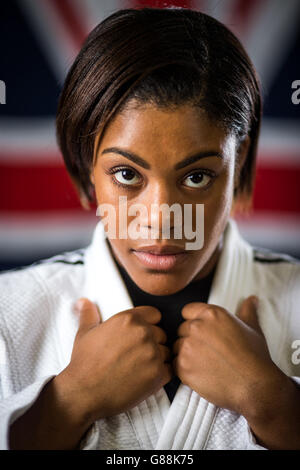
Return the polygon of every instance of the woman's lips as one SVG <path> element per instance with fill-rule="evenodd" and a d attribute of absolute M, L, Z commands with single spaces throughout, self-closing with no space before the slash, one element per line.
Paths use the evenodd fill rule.
<path fill-rule="evenodd" d="M 137 250 L 133 250 L 134 254 L 143 265 L 149 268 L 156 270 L 160 270 L 167 271 L 173 268 L 180 263 L 185 260 L 187 256 L 186 252 L 171 253 L 165 254 L 167 253 L 154 253 L 150 251 Z"/>

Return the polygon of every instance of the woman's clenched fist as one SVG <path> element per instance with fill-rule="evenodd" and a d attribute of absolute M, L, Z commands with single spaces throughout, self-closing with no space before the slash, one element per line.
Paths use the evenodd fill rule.
<path fill-rule="evenodd" d="M 148 306 L 139 306 L 116 314 L 102 323 L 100 313 L 95 305 L 87 299 L 82 298 L 76 304 L 79 317 L 79 328 L 75 339 L 70 363 L 61 374 L 60 380 L 64 381 L 65 390 L 76 400 L 83 416 L 91 423 L 98 419 L 116 415 L 133 407 L 164 386 L 172 377 L 172 369 L 169 363 L 170 357 L 170 351 L 164 344 L 167 338 L 163 330 L 156 325 L 161 320 L 161 313 L 156 308 Z"/>

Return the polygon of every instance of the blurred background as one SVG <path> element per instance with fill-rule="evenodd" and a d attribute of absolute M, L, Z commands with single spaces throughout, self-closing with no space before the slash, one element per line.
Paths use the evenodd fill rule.
<path fill-rule="evenodd" d="M 300 257 L 300 102 L 300 90 L 300 71 L 300 0 L 196 0 L 192 1 L 76 0 L 9 0 L 1 3 L 0 24 L 0 270 L 23 266 L 54 254 L 88 245 L 97 220 L 94 209 L 89 212 L 82 209 L 65 169 L 55 141 L 55 116 L 58 97 L 67 72 L 89 31 L 104 18 L 121 8 L 156 7 L 185 7 L 203 11 L 225 23 L 242 41 L 257 69 L 262 82 L 265 103 L 262 133 L 259 149 L 256 185 L 253 212 L 237 220 L 244 237 L 254 244 Z"/>

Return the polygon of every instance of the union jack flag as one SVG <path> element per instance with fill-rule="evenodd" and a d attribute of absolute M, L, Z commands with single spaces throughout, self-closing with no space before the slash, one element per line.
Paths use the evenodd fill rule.
<path fill-rule="evenodd" d="M 238 220 L 242 233 L 254 244 L 300 256 L 300 103 L 292 99 L 295 87 L 300 85 L 300 1 L 296 0 L 194 0 L 187 1 L 133 0 L 11 0 L 1 4 L 0 31 L 0 263 L 0 269 L 27 264 L 42 257 L 87 245 L 97 221 L 95 211 L 87 212 L 82 209 L 66 171 L 55 141 L 55 116 L 58 96 L 67 72 L 89 31 L 104 18 L 121 8 L 158 7 L 185 7 L 203 11 L 225 23 L 240 39 L 245 46 L 257 69 L 262 81 L 265 105 L 262 133 L 259 149 L 256 185 L 253 212 L 247 217 Z"/>

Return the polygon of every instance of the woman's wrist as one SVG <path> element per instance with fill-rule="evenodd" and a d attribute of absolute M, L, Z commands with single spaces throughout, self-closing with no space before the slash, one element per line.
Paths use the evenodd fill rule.
<path fill-rule="evenodd" d="M 24 414 L 14 422 L 10 428 L 10 449 L 55 450 L 61 450 L 74 449 L 79 446 L 80 441 L 92 423 L 87 418 L 88 414 L 84 412 L 83 405 L 79 406 L 75 390 L 71 387 L 67 379 L 67 375 L 64 371 L 55 377 L 46 384 L 35 402 Z"/>
<path fill-rule="evenodd" d="M 287 376 L 279 369 L 275 366 L 274 370 L 263 380 L 249 388 L 248 393 L 248 399 L 241 414 L 245 417 L 258 443 L 259 444 L 269 449 L 300 449 L 300 388 Z"/>
<path fill-rule="evenodd" d="M 67 367 L 53 379 L 53 388 L 52 393 L 55 398 L 56 406 L 60 408 L 62 415 L 64 415 L 66 419 L 66 424 L 71 428 L 76 430 L 83 435 L 96 419 L 93 416 L 92 410 L 89 409 L 88 402 L 77 381 L 76 377 L 74 378 Z"/>

